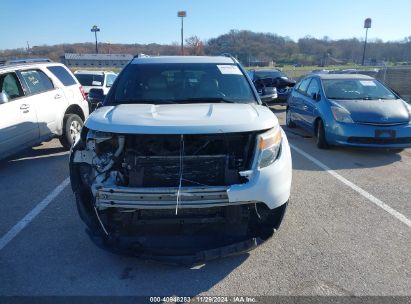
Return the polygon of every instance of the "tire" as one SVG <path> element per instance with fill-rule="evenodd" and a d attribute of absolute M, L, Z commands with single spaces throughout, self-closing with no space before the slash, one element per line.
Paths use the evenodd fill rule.
<path fill-rule="evenodd" d="M 318 122 L 317 129 L 316 140 L 316 144 L 318 148 L 323 149 L 327 149 L 329 146 L 326 140 L 324 126 L 323 121 L 320 119 Z"/>
<path fill-rule="evenodd" d="M 80 136 L 80 132 L 82 127 L 83 127 L 83 120 L 76 114 L 67 114 L 64 116 L 63 125 L 63 133 L 59 139 L 61 144 L 62 144 L 65 149 L 70 149 L 71 147 L 74 143 L 78 135 L 79 136 Z"/>
<path fill-rule="evenodd" d="M 286 124 L 288 128 L 295 128 L 296 126 L 296 124 L 292 121 L 290 112 L 288 108 L 287 107 L 286 114 Z"/>

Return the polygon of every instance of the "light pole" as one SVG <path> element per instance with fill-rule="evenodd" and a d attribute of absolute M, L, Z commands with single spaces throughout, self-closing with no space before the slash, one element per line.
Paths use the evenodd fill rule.
<path fill-rule="evenodd" d="M 186 18 L 186 11 L 178 11 L 177 16 L 180 17 L 181 17 L 181 55 L 184 55 L 184 51 L 183 38 L 183 20 L 185 16 Z"/>
<path fill-rule="evenodd" d="M 371 18 L 366 18 L 364 22 L 364 27 L 366 30 L 366 34 L 364 46 L 362 61 L 362 66 L 364 66 L 365 60 L 365 56 L 367 43 L 368 33 L 368 29 L 371 28 L 371 22 L 372 22 Z"/>
<path fill-rule="evenodd" d="M 98 49 L 97 36 L 97 32 L 101 31 L 100 30 L 97 25 L 95 25 L 91 28 L 91 32 L 94 32 L 95 36 L 95 49 L 97 55 L 98 53 Z"/>

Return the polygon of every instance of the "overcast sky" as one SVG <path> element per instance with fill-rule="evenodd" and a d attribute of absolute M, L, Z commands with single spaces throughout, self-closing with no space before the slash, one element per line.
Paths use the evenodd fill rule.
<path fill-rule="evenodd" d="M 2 17 L 0 19 L 1 34 L 0 49 L 26 47 L 27 40 L 31 46 L 37 45 L 82 42 L 94 42 L 94 36 L 89 30 L 95 23 L 101 30 L 98 37 L 100 42 L 123 43 L 152 43 L 169 44 L 180 40 L 180 21 L 177 17 L 177 10 L 187 10 L 187 16 L 184 20 L 185 37 L 196 35 L 203 39 L 216 37 L 233 29 L 275 33 L 282 36 L 288 36 L 294 40 L 308 35 L 318 38 L 326 36 L 335 39 L 356 37 L 363 40 L 365 34 L 363 23 L 365 18 L 370 17 L 373 21 L 369 34 L 370 39 L 380 38 L 385 41 L 397 41 L 411 35 L 411 0 L 299 0 L 289 1 L 267 0 L 263 1 L 227 0 L 117 0 L 113 1 L 99 0 L 77 0 L 61 1 L 39 0 L 1 0 Z"/>

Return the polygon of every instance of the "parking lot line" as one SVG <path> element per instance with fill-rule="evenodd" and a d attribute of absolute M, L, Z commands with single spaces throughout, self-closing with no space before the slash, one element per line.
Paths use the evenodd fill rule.
<path fill-rule="evenodd" d="M 51 192 L 39 203 L 23 218 L 8 231 L 0 240 L 0 251 L 12 240 L 43 210 L 61 193 L 70 182 L 70 180 L 68 177 Z"/>
<path fill-rule="evenodd" d="M 297 147 L 290 143 L 290 147 L 296 152 L 302 156 L 309 160 L 340 181 L 370 201 L 390 214 L 405 224 L 409 227 L 411 227 L 411 220 L 399 212 L 389 206 L 374 196 L 355 184 L 345 178 L 324 164 L 314 157 Z"/>

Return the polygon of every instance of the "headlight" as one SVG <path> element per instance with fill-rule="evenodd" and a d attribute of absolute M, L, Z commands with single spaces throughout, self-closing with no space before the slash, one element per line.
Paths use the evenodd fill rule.
<path fill-rule="evenodd" d="M 410 104 L 406 104 L 407 110 L 408 108 L 409 118 L 409 122 L 411 125 L 411 105 Z"/>
<path fill-rule="evenodd" d="M 279 154 L 282 140 L 281 130 L 279 126 L 278 126 L 264 133 L 259 135 L 258 142 L 258 166 L 261 168 L 266 167 L 273 163 L 277 158 Z"/>
<path fill-rule="evenodd" d="M 350 112 L 347 110 L 341 107 L 332 106 L 331 109 L 333 115 L 336 121 L 340 122 L 349 123 L 353 123 L 353 121 L 350 115 Z"/>

